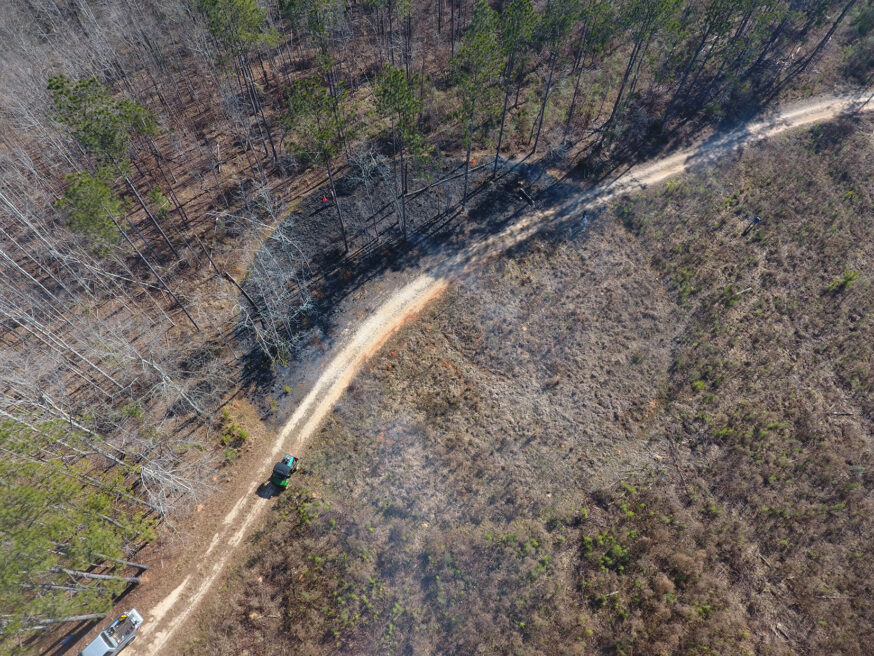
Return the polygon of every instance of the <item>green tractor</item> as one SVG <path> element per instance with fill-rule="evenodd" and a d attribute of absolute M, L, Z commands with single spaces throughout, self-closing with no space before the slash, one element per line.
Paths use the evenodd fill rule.
<path fill-rule="evenodd" d="M 275 486 L 281 491 L 285 490 L 288 486 L 291 475 L 297 470 L 299 459 L 293 456 L 286 454 L 274 467 L 269 482 Z"/>

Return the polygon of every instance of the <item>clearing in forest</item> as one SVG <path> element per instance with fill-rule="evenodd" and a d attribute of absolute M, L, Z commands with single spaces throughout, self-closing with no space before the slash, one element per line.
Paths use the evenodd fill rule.
<path fill-rule="evenodd" d="M 226 581 L 185 653 L 467 653 L 702 653 L 864 653 L 874 624 L 865 601 L 873 573 L 866 555 L 871 538 L 873 301 L 867 273 L 874 258 L 870 121 L 854 118 L 811 128 L 750 148 L 741 156 L 617 202 L 582 229 L 559 226 L 453 285 L 441 301 L 390 341 L 359 375 L 307 451 L 302 470 L 248 550 L 250 555 Z M 743 234 L 754 215 L 764 219 Z"/>

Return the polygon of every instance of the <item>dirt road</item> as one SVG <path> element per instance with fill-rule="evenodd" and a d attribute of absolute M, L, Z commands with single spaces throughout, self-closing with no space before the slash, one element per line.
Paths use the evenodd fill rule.
<path fill-rule="evenodd" d="M 177 652 L 174 645 L 182 640 L 179 630 L 190 618 L 228 564 L 238 561 L 240 544 L 260 522 L 270 504 L 253 493 L 271 466 L 283 452 L 301 454 L 322 421 L 362 366 L 392 334 L 445 290 L 450 280 L 476 267 L 486 258 L 497 255 L 528 238 L 551 221 L 568 218 L 566 205 L 551 210 L 530 213 L 500 233 L 472 245 L 430 274 L 420 276 L 396 292 L 363 323 L 354 334 L 338 347 L 323 372 L 273 442 L 271 456 L 264 463 L 263 469 L 242 488 L 247 490 L 218 524 L 210 542 L 198 555 L 176 586 L 151 608 L 139 608 L 146 619 L 142 634 L 128 652 L 140 656 L 154 656 Z M 871 92 L 850 97 L 822 97 L 784 108 L 767 119 L 748 124 L 737 130 L 711 139 L 697 147 L 634 168 L 609 183 L 583 193 L 575 202 L 573 211 L 578 212 L 628 192 L 660 182 L 691 167 L 725 155 L 741 146 L 795 128 L 830 119 L 849 111 L 871 111 Z M 154 582 L 158 585 L 172 586 L 170 582 Z"/>

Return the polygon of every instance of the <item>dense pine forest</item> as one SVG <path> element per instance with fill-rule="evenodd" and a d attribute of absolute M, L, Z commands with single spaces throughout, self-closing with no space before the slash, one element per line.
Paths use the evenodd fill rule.
<path fill-rule="evenodd" d="M 239 388 L 249 388 L 292 360 L 331 312 L 331 286 L 372 263 L 372 253 L 408 253 L 425 228 L 440 217 L 466 218 L 479 193 L 524 158 L 593 180 L 696 134 L 743 120 L 777 100 L 870 85 L 874 56 L 874 8 L 854 0 L 274 0 L 13 0 L 0 8 L 0 501 L 0 650 L 30 649 L 44 631 L 105 614 L 142 571 L 135 554 L 160 531 L 175 531 L 208 488 L 203 471 L 232 463 L 248 437 L 223 405 Z"/>

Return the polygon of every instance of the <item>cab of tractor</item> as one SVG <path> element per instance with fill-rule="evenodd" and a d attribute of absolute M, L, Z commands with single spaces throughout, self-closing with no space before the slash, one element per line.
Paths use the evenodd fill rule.
<path fill-rule="evenodd" d="M 270 480 L 270 483 L 282 489 L 286 489 L 288 485 L 291 475 L 296 471 L 298 464 L 298 458 L 290 455 L 286 454 L 281 461 L 275 464 Z"/>

